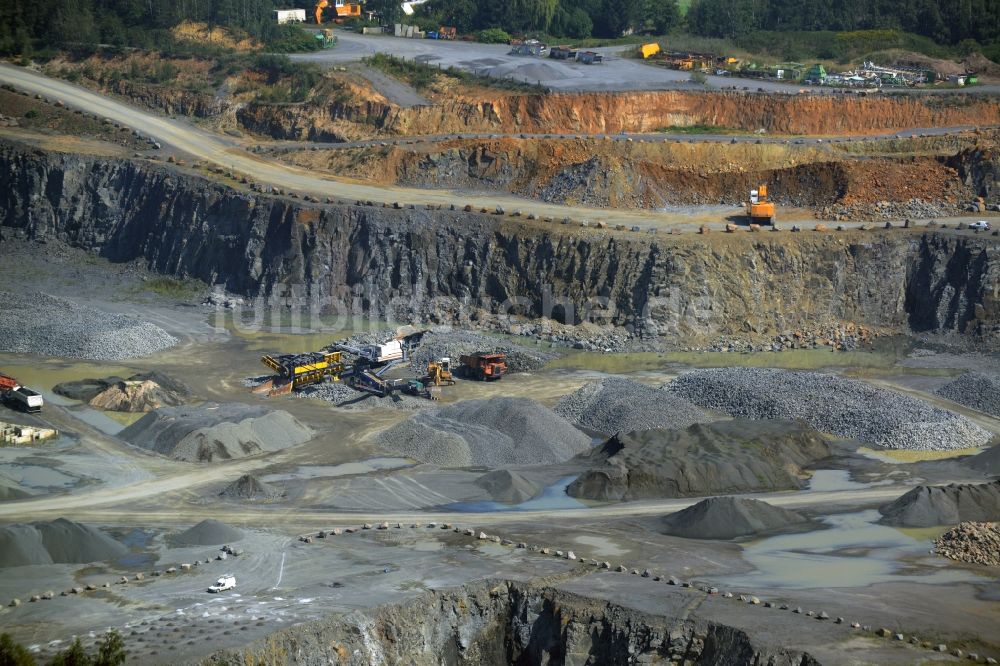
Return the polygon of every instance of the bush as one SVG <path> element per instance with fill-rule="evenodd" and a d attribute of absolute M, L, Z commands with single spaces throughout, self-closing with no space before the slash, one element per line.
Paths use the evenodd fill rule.
<path fill-rule="evenodd" d="M 703 72 L 699 71 L 694 71 L 690 74 L 689 81 L 696 84 L 703 85 L 707 83 L 707 76 Z"/>
<path fill-rule="evenodd" d="M 512 37 L 507 32 L 499 28 L 491 28 L 478 32 L 476 36 L 478 41 L 482 43 L 493 44 L 503 44 L 510 43 Z"/>

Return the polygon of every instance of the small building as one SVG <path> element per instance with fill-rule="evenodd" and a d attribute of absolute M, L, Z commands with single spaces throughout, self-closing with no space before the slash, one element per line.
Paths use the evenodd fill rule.
<path fill-rule="evenodd" d="M 305 9 L 276 9 L 274 12 L 277 24 L 296 23 L 304 23 L 306 19 L 306 14 Z"/>
<path fill-rule="evenodd" d="M 804 78 L 808 82 L 813 82 L 821 84 L 827 79 L 827 72 L 822 64 L 815 64 L 807 71 Z"/>

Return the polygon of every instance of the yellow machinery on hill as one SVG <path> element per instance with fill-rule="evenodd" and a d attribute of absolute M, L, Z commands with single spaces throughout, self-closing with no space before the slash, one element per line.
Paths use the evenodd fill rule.
<path fill-rule="evenodd" d="M 747 210 L 750 224 L 773 224 L 775 217 L 775 207 L 773 202 L 769 201 L 768 195 L 767 185 L 760 185 L 758 189 L 751 190 L 750 195 L 750 200 L 747 205 Z"/>
<path fill-rule="evenodd" d="M 261 358 L 261 362 L 277 373 L 275 377 L 254 388 L 253 393 L 265 393 L 269 396 L 282 395 L 305 386 L 322 381 L 339 381 L 346 367 L 342 360 L 342 351 L 280 355 L 266 355 Z"/>
<path fill-rule="evenodd" d="M 360 3 L 348 2 L 345 0 L 334 0 L 333 4 L 336 14 L 335 22 L 339 23 L 348 18 L 361 18 L 362 6 Z M 315 9 L 315 17 L 317 25 L 322 25 L 324 10 L 328 8 L 332 3 L 328 0 L 318 0 Z"/>

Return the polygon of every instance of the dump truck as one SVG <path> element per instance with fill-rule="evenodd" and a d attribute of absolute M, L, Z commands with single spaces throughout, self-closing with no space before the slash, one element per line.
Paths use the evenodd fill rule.
<path fill-rule="evenodd" d="M 23 386 L 14 378 L 4 374 L 0 374 L 0 400 L 12 409 L 18 409 L 25 412 L 34 413 L 41 411 L 43 404 L 43 398 L 38 392 Z"/>
<path fill-rule="evenodd" d="M 482 381 L 500 380 L 507 370 L 505 355 L 501 353 L 491 353 L 479 352 L 473 354 L 460 356 L 460 362 L 465 376 Z"/>
<path fill-rule="evenodd" d="M 775 206 L 768 198 L 768 191 L 766 185 L 760 185 L 758 189 L 751 190 L 750 195 L 750 199 L 747 205 L 747 215 L 751 224 L 773 224 L 775 217 Z"/>

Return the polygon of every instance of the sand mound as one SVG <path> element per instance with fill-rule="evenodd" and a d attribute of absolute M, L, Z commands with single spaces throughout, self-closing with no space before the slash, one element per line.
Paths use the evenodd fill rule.
<path fill-rule="evenodd" d="M 696 423 L 710 420 L 699 408 L 679 396 L 623 377 L 607 377 L 598 381 L 589 383 L 572 393 L 563 397 L 555 406 L 554 411 L 579 426 L 610 435 L 620 432 L 629 432 L 654 428 L 684 428 Z"/>
<path fill-rule="evenodd" d="M 214 519 L 207 519 L 177 535 L 176 542 L 189 545 L 220 545 L 239 541 L 243 539 L 244 535 L 240 530 Z"/>
<path fill-rule="evenodd" d="M 476 479 L 475 484 L 479 487 L 485 489 L 494 501 L 509 504 L 519 504 L 533 498 L 541 491 L 541 487 L 529 480 L 519 473 L 506 470 L 495 470 Z"/>
<path fill-rule="evenodd" d="M 383 450 L 425 462 L 451 467 L 478 465 L 493 467 L 508 465 L 543 464 L 562 462 L 589 448 L 590 439 L 560 416 L 531 399 L 503 397 L 489 400 L 467 400 L 443 408 L 425 410 L 380 434 L 376 444 Z"/>
<path fill-rule="evenodd" d="M 183 404 L 184 400 L 178 395 L 164 389 L 158 384 L 150 379 L 142 381 L 121 381 L 116 383 L 93 397 L 88 403 L 92 406 L 104 410 L 136 413 L 149 412 L 164 406 L 177 406 Z"/>
<path fill-rule="evenodd" d="M 16 524 L 0 528 L 0 566 L 7 567 L 27 565 L 40 565 L 56 563 L 85 563 L 111 560 L 127 554 L 127 547 L 95 528 L 60 518 L 54 521 L 29 524 Z"/>
<path fill-rule="evenodd" d="M 961 463 L 972 469 L 987 474 L 996 475 L 1000 475 L 1000 445 L 996 445 L 978 454 L 961 459 Z"/>
<path fill-rule="evenodd" d="M 686 429 L 655 429 L 616 435 L 599 448 L 579 457 L 593 466 L 568 486 L 567 493 L 575 497 L 608 501 L 679 497 L 702 497 L 709 495 L 800 489 L 805 485 L 803 468 L 830 455 L 828 444 L 820 434 L 801 421 L 763 421 L 736 419 L 708 424 L 695 424 Z"/>
<path fill-rule="evenodd" d="M 1000 480 L 988 483 L 978 484 L 952 484 L 945 486 L 918 486 L 880 510 L 883 515 L 882 523 L 899 527 L 929 527 L 941 525 L 952 525 L 967 521 L 982 522 L 1000 520 Z"/>
<path fill-rule="evenodd" d="M 269 501 L 279 499 L 285 496 L 285 491 L 277 486 L 264 482 L 252 475 L 246 474 L 230 484 L 219 495 L 223 497 L 247 501 Z"/>
<path fill-rule="evenodd" d="M 773 531 L 809 522 L 803 515 L 758 500 L 730 497 L 714 497 L 702 501 L 688 508 L 663 518 L 664 533 L 676 536 L 699 539 L 729 539 Z"/>
<path fill-rule="evenodd" d="M 178 460 L 201 462 L 239 458 L 284 449 L 307 441 L 313 437 L 313 431 L 284 411 L 273 411 L 261 406 L 232 403 L 224 404 L 206 403 L 200 406 L 164 407 L 149 413 L 121 432 L 119 437 L 135 445 Z"/>

